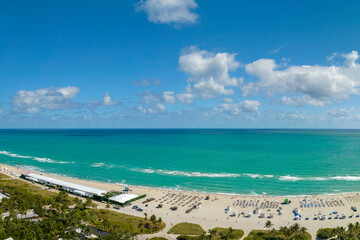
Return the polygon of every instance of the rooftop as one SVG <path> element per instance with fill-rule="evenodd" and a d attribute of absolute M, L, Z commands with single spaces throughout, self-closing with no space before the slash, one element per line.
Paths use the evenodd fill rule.
<path fill-rule="evenodd" d="M 110 200 L 121 203 L 124 203 L 138 197 L 138 195 L 134 194 L 119 194 L 121 195 L 117 195 L 110 198 L 108 199 Z"/>
<path fill-rule="evenodd" d="M 28 176 L 31 178 L 32 178 L 48 182 L 59 186 L 66 187 L 74 189 L 85 192 L 91 193 L 99 196 L 108 194 L 107 193 L 107 191 L 82 185 L 53 178 L 37 174 L 33 173 L 31 173 L 26 176 Z"/>

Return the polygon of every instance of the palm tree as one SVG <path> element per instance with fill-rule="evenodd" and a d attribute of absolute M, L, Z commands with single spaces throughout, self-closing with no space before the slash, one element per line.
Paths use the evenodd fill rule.
<path fill-rule="evenodd" d="M 351 234 L 352 235 L 355 229 L 355 228 L 354 224 L 350 223 L 348 225 L 348 230 L 349 234 Z"/>
<path fill-rule="evenodd" d="M 300 230 L 301 233 L 304 234 L 306 233 L 307 229 L 306 227 L 301 227 Z"/>
<path fill-rule="evenodd" d="M 290 227 L 291 232 L 292 230 L 292 233 L 297 233 L 300 229 L 300 225 L 297 223 L 296 223 L 291 226 Z"/>
<path fill-rule="evenodd" d="M 265 223 L 265 226 L 264 227 L 268 229 L 272 228 L 273 227 L 273 223 L 269 220 L 268 219 Z"/>
<path fill-rule="evenodd" d="M 211 239 L 215 239 L 215 238 L 217 234 L 217 230 L 215 229 L 209 229 L 208 231 L 210 236 L 208 237 Z"/>

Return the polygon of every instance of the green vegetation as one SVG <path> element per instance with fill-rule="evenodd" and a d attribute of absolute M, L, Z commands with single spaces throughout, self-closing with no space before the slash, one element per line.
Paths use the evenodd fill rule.
<path fill-rule="evenodd" d="M 116 225 L 120 227 L 120 228 L 129 232 L 132 232 L 137 234 L 142 233 L 146 234 L 158 232 L 165 228 L 166 224 L 159 218 L 157 219 L 155 215 L 152 215 L 149 219 L 145 213 L 145 218 L 129 215 L 112 211 L 105 209 L 100 209 L 98 210 L 93 210 L 93 212 L 97 218 L 103 221 L 107 221 L 111 225 Z M 93 224 L 95 226 L 101 227 L 98 221 L 94 221 Z"/>
<path fill-rule="evenodd" d="M 0 173 L 0 179 L 6 179 L 11 178 L 9 176 L 4 174 Z"/>
<path fill-rule="evenodd" d="M 322 228 L 318 230 L 317 234 L 317 238 L 322 239 L 329 239 L 335 236 L 335 233 L 333 228 Z"/>
<path fill-rule="evenodd" d="M 179 223 L 173 226 L 168 232 L 168 233 L 173 234 L 192 235 L 201 235 L 206 233 L 204 229 L 198 224 L 189 223 L 183 222 L 185 223 Z"/>
<path fill-rule="evenodd" d="M 239 239 L 244 235 L 244 231 L 239 229 L 226 228 L 221 228 L 217 227 L 219 228 L 214 228 L 218 234 L 221 238 L 222 239 L 226 238 L 227 239 Z"/>
<path fill-rule="evenodd" d="M 179 240 L 208 240 L 206 239 L 213 240 L 221 240 L 219 239 L 235 240 L 240 239 L 244 234 L 245 233 L 241 230 L 229 228 L 217 228 L 211 229 L 209 230 L 207 235 L 204 234 L 196 236 L 192 236 L 182 235 L 176 238 Z"/>
<path fill-rule="evenodd" d="M 322 239 L 332 239 L 330 238 L 339 239 L 360 239 L 360 226 L 359 222 L 354 223 L 356 224 L 349 223 L 347 227 L 348 228 L 343 227 L 331 228 L 322 228 L 318 230 L 317 234 L 317 238 Z"/>
<path fill-rule="evenodd" d="M 5 239 L 11 237 L 14 239 L 75 239 L 80 237 L 80 234 L 75 231 L 76 228 L 81 229 L 83 233 L 89 234 L 91 230 L 89 226 L 96 227 L 104 231 L 108 232 L 109 236 L 103 237 L 100 239 L 132 239 L 137 233 L 152 233 L 163 229 L 165 226 L 160 217 L 159 219 L 154 216 L 141 218 L 113 212 L 108 210 L 98 210 L 92 209 L 96 206 L 89 197 L 85 202 L 77 198 L 70 198 L 66 192 L 62 191 L 58 193 L 48 191 L 30 183 L 23 181 L 22 180 L 0 180 L 0 191 L 10 197 L 2 199 L 0 206 L 0 214 L 7 213 L 5 217 L 0 217 L 0 239 Z M 17 214 L 25 214 L 30 212 L 36 213 L 37 217 L 28 220 L 24 219 L 18 219 Z"/>
<path fill-rule="evenodd" d="M 33 184 L 31 184 L 22 180 L 16 179 L 11 179 L 9 180 L 0 180 L 0 186 L 11 186 L 16 187 L 22 190 L 28 191 L 35 195 L 40 195 L 45 197 L 49 197 L 54 196 L 57 194 L 54 192 L 49 191 Z"/>
<path fill-rule="evenodd" d="M 250 232 L 248 236 L 243 239 L 246 240 L 270 240 L 274 239 L 279 240 L 290 240 L 294 239 L 303 240 L 312 240 L 311 236 L 307 231 L 306 227 L 301 227 L 297 222 L 289 227 L 280 227 L 279 230 L 274 229 L 268 230 L 254 230 Z M 266 228 L 270 228 L 273 224 L 270 222 L 266 222 L 265 225 Z"/>

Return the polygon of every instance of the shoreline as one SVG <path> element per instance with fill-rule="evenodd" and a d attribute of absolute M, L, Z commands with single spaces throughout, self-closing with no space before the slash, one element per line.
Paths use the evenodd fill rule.
<path fill-rule="evenodd" d="M 283 195 L 261 194 L 249 194 L 237 193 L 215 192 L 209 192 L 196 190 L 180 189 L 169 187 L 163 187 L 147 186 L 123 183 L 102 181 L 85 179 L 80 177 L 76 177 L 70 176 L 63 174 L 53 173 L 39 170 L 41 169 L 35 166 L 27 165 L 26 166 L 33 168 L 33 169 L 28 168 L 24 168 L 25 165 L 21 166 L 17 165 L 13 166 L 8 164 L 0 163 L 0 167 L 2 165 L 7 167 L 16 168 L 20 169 L 24 171 L 29 171 L 34 173 L 38 173 L 48 175 L 54 177 L 54 176 L 61 177 L 68 179 L 70 179 L 89 182 L 90 183 L 108 184 L 120 186 L 124 186 L 126 185 L 130 187 L 136 188 L 140 188 L 157 190 L 172 191 L 190 193 L 204 194 L 213 195 L 223 195 L 230 196 L 249 197 L 286 197 L 290 198 L 301 197 L 325 196 L 329 196 L 347 194 L 355 194 L 360 193 L 360 191 L 346 192 L 336 192 L 328 193 L 310 194 L 288 195 Z"/>
<path fill-rule="evenodd" d="M 139 195 L 146 194 L 146 198 L 154 198 L 155 200 L 146 204 L 142 204 L 143 200 L 137 200 L 131 204 L 136 205 L 142 208 L 144 212 L 139 212 L 128 206 L 124 207 L 119 210 L 113 209 L 112 210 L 131 215 L 143 217 L 146 212 L 149 216 L 153 214 L 160 217 L 168 224 L 162 233 L 165 237 L 167 231 L 174 225 L 181 222 L 199 223 L 205 230 L 220 227 L 239 229 L 244 230 L 245 236 L 252 230 L 256 229 L 265 230 L 264 225 L 267 220 L 271 220 L 275 229 L 284 226 L 289 226 L 295 223 L 299 223 L 302 226 L 306 227 L 314 239 L 319 228 L 326 227 L 333 228 L 339 226 L 345 226 L 349 223 L 360 222 L 360 214 L 353 212 L 350 207 L 355 206 L 360 209 L 360 193 L 337 193 L 330 195 L 281 196 L 276 196 L 264 195 L 256 196 L 233 194 L 205 193 L 147 187 L 135 186 L 126 184 L 98 182 L 25 169 L 5 164 L 0 164 L 0 167 L 7 168 L 6 175 L 17 176 L 21 174 L 36 173 L 55 178 L 91 187 L 109 191 L 113 190 L 118 191 L 122 191 L 125 185 L 129 186 L 132 193 Z M 294 218 L 294 209 L 298 209 L 300 214 L 303 216 L 301 220 Z M 347 219 L 337 219 L 333 213 L 346 214 Z M 200 204 L 200 208 L 195 209 L 189 213 L 185 211 L 195 204 Z M 289 199 L 292 203 L 283 205 L 285 198 Z M 311 207 L 303 207 L 305 202 L 311 204 Z M 173 211 L 169 209 L 174 206 L 177 206 L 177 210 Z M 224 212 L 227 207 L 231 207 L 230 212 Z M 320 220 L 320 217 L 326 215 L 326 220 Z M 252 212 L 256 209 L 259 209 L 258 213 Z M 104 207 L 103 203 L 95 202 Z M 158 208 L 159 203 L 164 206 Z M 208 195 L 210 200 L 205 200 Z M 229 215 L 235 213 L 235 216 Z"/>

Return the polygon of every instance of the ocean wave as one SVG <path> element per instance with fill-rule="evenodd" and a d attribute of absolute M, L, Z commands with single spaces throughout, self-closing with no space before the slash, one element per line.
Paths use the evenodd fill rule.
<path fill-rule="evenodd" d="M 94 163 L 90 165 L 93 167 L 102 167 L 106 164 L 104 163 Z"/>
<path fill-rule="evenodd" d="M 299 177 L 287 175 L 288 176 L 280 176 L 279 179 L 281 181 L 328 181 L 332 180 L 345 181 L 360 181 L 360 176 L 342 176 L 324 177 Z"/>
<path fill-rule="evenodd" d="M 94 167 L 100 167 L 109 168 L 107 169 L 114 167 L 114 165 L 106 165 L 105 163 L 101 162 L 99 163 L 94 163 L 89 166 Z"/>
<path fill-rule="evenodd" d="M 189 172 L 173 170 L 151 169 L 145 169 L 133 168 L 132 171 L 135 171 L 144 173 L 148 173 L 152 174 L 153 173 L 169 175 L 178 176 L 197 177 L 201 177 L 220 178 L 235 178 L 241 176 L 240 174 L 226 173 L 209 173 L 193 172 Z"/>
<path fill-rule="evenodd" d="M 256 178 L 260 178 L 260 179 L 264 177 L 265 176 L 263 176 L 259 174 L 243 174 L 244 176 L 248 176 L 255 179 Z"/>
<path fill-rule="evenodd" d="M 335 180 L 350 181 L 360 181 L 360 176 L 334 176 L 336 177 L 331 177 L 328 179 Z"/>
<path fill-rule="evenodd" d="M 29 156 L 24 156 L 12 153 L 5 151 L 0 151 L 0 154 L 12 157 L 19 158 L 33 158 Z"/>
<path fill-rule="evenodd" d="M 18 158 L 22 158 L 31 159 L 40 162 L 53 163 L 64 164 L 71 163 L 75 163 L 73 162 L 57 161 L 49 158 L 45 158 L 29 156 L 24 156 L 9 152 L 5 151 L 0 151 L 0 154 L 5 155 L 11 157 Z"/>
<path fill-rule="evenodd" d="M 38 167 L 26 165 L 16 165 L 16 167 L 32 171 L 39 172 L 44 172 L 44 170 Z"/>
<path fill-rule="evenodd" d="M 244 174 L 242 175 L 247 176 L 255 179 L 256 178 L 261 178 L 259 179 L 266 178 L 272 178 L 275 176 L 273 175 L 268 175 L 254 174 Z"/>
<path fill-rule="evenodd" d="M 304 178 L 298 177 L 288 175 L 286 176 L 280 176 L 279 179 L 281 181 L 295 181 L 304 180 Z"/>

